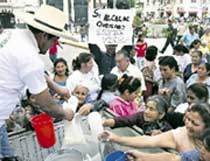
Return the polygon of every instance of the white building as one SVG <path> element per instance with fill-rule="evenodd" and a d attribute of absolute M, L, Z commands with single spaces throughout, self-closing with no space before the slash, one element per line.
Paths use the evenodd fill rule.
<path fill-rule="evenodd" d="M 195 16 L 202 17 L 202 8 L 203 0 L 176 0 L 176 3 L 174 7 L 174 16 L 187 16 L 185 17 L 191 16 Z"/>
<path fill-rule="evenodd" d="M 159 15 L 162 9 L 161 1 L 159 0 L 136 0 L 137 5 L 138 4 L 141 4 L 143 8 L 143 15 L 151 15 L 151 14 L 156 16 L 160 16 Z"/>
<path fill-rule="evenodd" d="M 148 13 L 154 13 L 157 18 L 158 15 L 159 17 L 161 12 L 165 14 L 163 15 L 168 15 L 168 16 L 172 15 L 176 17 L 181 16 L 196 16 L 201 17 L 210 13 L 210 0 L 135 0 L 138 2 L 143 3 L 143 12 L 145 16 Z"/>
<path fill-rule="evenodd" d="M 190 16 L 196 16 L 201 18 L 205 15 L 207 15 L 210 11 L 210 0 L 174 0 L 169 3 L 166 7 L 167 9 L 167 6 L 170 8 L 172 13 L 174 17 L 183 16 L 187 17 Z"/>

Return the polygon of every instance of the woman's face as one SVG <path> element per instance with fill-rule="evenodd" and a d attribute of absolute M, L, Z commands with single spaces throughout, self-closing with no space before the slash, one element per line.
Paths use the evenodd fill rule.
<path fill-rule="evenodd" d="M 192 52 L 191 55 L 192 64 L 200 64 L 201 60 L 201 58 L 196 52 Z"/>
<path fill-rule="evenodd" d="M 148 122 L 152 122 L 160 119 L 160 114 L 157 109 L 156 106 L 156 102 L 152 101 L 148 101 L 146 105 L 146 108 L 144 112 L 144 120 Z"/>
<path fill-rule="evenodd" d="M 205 64 L 200 64 L 198 68 L 198 71 L 197 72 L 199 77 L 207 77 L 209 73 L 206 68 Z"/>
<path fill-rule="evenodd" d="M 164 66 L 160 65 L 160 69 L 161 75 L 164 79 L 170 79 L 175 71 L 172 67 L 172 69 L 168 66 Z"/>
<path fill-rule="evenodd" d="M 93 66 L 93 59 L 92 58 L 86 63 L 82 63 L 81 66 L 81 70 L 86 72 L 86 73 L 92 70 Z"/>
<path fill-rule="evenodd" d="M 188 111 L 190 112 L 186 112 L 185 117 L 185 125 L 187 130 L 188 136 L 193 137 L 200 137 L 200 136 L 203 132 L 205 129 L 205 124 L 202 119 L 198 112 Z"/>
<path fill-rule="evenodd" d="M 200 100 L 199 99 L 192 90 L 187 90 L 187 101 L 189 105 L 193 104 L 194 103 L 198 103 Z"/>
<path fill-rule="evenodd" d="M 88 95 L 88 89 L 85 87 L 81 85 L 77 85 L 73 92 L 73 93 L 78 99 L 78 101 L 79 105 L 84 104 Z"/>
<path fill-rule="evenodd" d="M 62 62 L 60 62 L 56 64 L 55 69 L 55 73 L 59 76 L 64 76 L 66 72 L 67 66 Z"/>

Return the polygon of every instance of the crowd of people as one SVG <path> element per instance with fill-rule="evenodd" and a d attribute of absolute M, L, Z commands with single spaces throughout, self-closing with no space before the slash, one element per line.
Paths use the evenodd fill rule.
<path fill-rule="evenodd" d="M 84 116 L 88 115 L 91 111 L 100 111 L 106 108 L 114 112 L 115 117 L 105 120 L 103 124 L 106 127 L 116 128 L 136 125 L 142 129 L 145 135 L 142 136 L 130 137 L 119 136 L 108 131 L 104 132 L 101 137 L 120 144 L 135 147 L 148 147 L 152 148 L 157 147 L 175 149 L 179 154 L 164 152 L 166 153 L 149 154 L 136 151 L 130 151 L 137 161 L 151 161 L 155 160 L 180 161 L 206 161 L 210 160 L 210 107 L 209 103 L 210 99 L 210 66 L 209 62 L 210 50 L 210 29 L 206 28 L 201 35 L 196 25 L 190 25 L 182 34 L 177 26 L 176 31 L 171 20 L 168 20 L 168 32 L 165 46 L 161 50 L 156 46 L 148 46 L 145 33 L 137 32 L 137 40 L 135 44 L 124 46 L 117 52 L 117 44 L 109 45 L 105 45 L 107 51 L 103 51 L 95 44 L 88 44 L 89 48 L 89 52 L 82 52 L 71 62 L 55 56 L 51 57 L 53 64 L 53 72 L 44 71 L 44 65 L 38 57 L 38 53 L 46 53 L 51 46 L 59 44 L 58 37 L 67 36 L 59 31 L 54 32 L 55 28 L 47 29 L 39 26 L 46 25 L 42 23 L 38 25 L 27 21 L 28 27 L 27 31 L 10 33 L 6 31 L 1 32 L 0 44 L 1 42 L 0 51 L 1 55 L 0 60 L 0 72 L 1 70 L 0 83 L 1 95 L 0 104 L 3 112 L 0 115 L 1 131 L 0 136 L 6 136 L 2 132 L 5 128 L 3 121 L 6 118 L 6 128 L 9 133 L 21 128 L 34 129 L 29 122 L 33 116 L 42 112 L 46 112 L 56 117 L 55 122 L 64 119 L 71 120 L 76 112 Z M 1 145 L 0 150 L 1 153 L 0 158 L 10 158 L 12 154 L 4 151 L 3 142 L 0 138 Z M 61 16 L 60 11 L 56 11 L 53 7 L 45 6 L 40 8 L 55 13 Z M 165 51 L 170 43 L 174 49 L 172 55 L 164 55 Z M 16 107 L 17 100 L 23 95 L 25 96 L 20 105 Z M 25 48 L 17 47 L 17 41 L 21 41 Z M 77 105 L 74 107 L 63 108 L 67 105 Z M 12 47 L 18 50 L 11 51 Z M 70 72 L 69 65 L 73 66 Z M 57 54 L 57 50 L 51 53 Z M 8 103 L 7 104 L 7 100 L 12 100 Z M 179 25 L 183 25 L 182 21 Z"/>

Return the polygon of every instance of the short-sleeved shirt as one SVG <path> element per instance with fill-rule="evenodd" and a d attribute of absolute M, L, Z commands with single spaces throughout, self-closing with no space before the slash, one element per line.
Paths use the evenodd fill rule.
<path fill-rule="evenodd" d="M 38 94 L 45 90 L 47 87 L 46 81 L 44 75 L 44 64 L 39 56 L 39 50 L 37 42 L 33 34 L 28 30 L 5 30 L 0 37 L 0 97 L 0 126 L 4 125 L 4 120 L 7 119 L 15 107 L 20 101 L 20 100 L 23 95 L 26 88 L 33 94 Z"/>
<path fill-rule="evenodd" d="M 181 39 L 184 43 L 184 46 L 185 44 L 188 48 L 194 40 L 199 39 L 199 35 L 197 33 L 191 34 L 190 32 L 186 32 Z"/>
<path fill-rule="evenodd" d="M 167 81 L 163 79 L 160 80 L 159 85 L 159 89 L 166 88 L 170 89 L 171 91 L 171 95 L 167 98 L 170 104 L 170 106 L 174 108 L 174 109 L 180 104 L 186 102 L 186 94 L 185 85 L 183 81 L 180 77 L 177 77 L 171 80 Z"/>
<path fill-rule="evenodd" d="M 82 84 L 86 86 L 89 90 L 90 95 L 91 94 L 97 92 L 99 89 L 100 91 L 100 81 L 98 75 L 92 70 L 87 73 L 83 73 L 78 70 L 75 70 L 68 78 L 66 82 L 66 87 L 71 91 L 73 91 L 77 85 Z"/>
<path fill-rule="evenodd" d="M 123 74 L 127 74 L 128 76 L 132 76 L 139 79 L 141 82 L 141 90 L 144 91 L 146 90 L 146 87 L 144 78 L 142 72 L 138 69 L 139 68 L 131 64 L 129 64 L 127 68 L 124 72 L 120 71 L 118 67 L 116 65 L 111 71 L 111 73 L 117 75 L 118 77 L 119 78 L 123 76 Z"/>

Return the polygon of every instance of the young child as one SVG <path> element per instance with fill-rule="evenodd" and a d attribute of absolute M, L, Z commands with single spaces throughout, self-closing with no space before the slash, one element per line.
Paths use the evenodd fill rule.
<path fill-rule="evenodd" d="M 156 95 L 153 96 L 150 96 L 147 101 L 145 111 L 141 111 L 128 117 L 124 116 L 120 117 L 117 117 L 110 119 L 105 120 L 103 125 L 106 126 L 113 127 L 111 128 L 123 127 L 127 126 L 129 127 L 133 127 L 131 126 L 136 125 L 144 130 L 144 134 L 151 135 L 166 131 L 171 129 L 171 126 L 165 121 L 164 117 L 166 113 L 168 108 L 168 104 L 165 99 L 162 96 Z"/>
<path fill-rule="evenodd" d="M 135 99 L 138 95 L 140 88 L 141 84 L 139 79 L 133 77 L 126 74 L 124 74 L 118 81 L 118 90 L 120 94 L 120 96 L 116 96 L 115 98 L 110 104 L 109 108 L 118 116 L 128 116 L 133 114 L 137 112 L 138 111 L 138 107 L 136 103 L 134 101 Z"/>
<path fill-rule="evenodd" d="M 140 70 L 144 67 L 144 59 L 147 48 L 147 44 L 144 40 L 144 38 L 145 38 L 143 34 L 139 34 L 136 46 L 135 49 L 136 47 L 137 59 L 137 64 Z"/>

